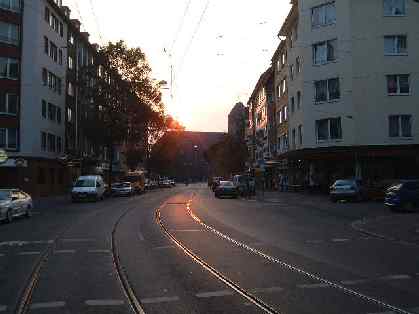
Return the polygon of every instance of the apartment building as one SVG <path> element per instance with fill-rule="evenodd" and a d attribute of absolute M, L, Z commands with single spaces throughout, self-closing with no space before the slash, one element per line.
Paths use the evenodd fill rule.
<path fill-rule="evenodd" d="M 273 71 L 270 66 L 260 77 L 256 85 L 248 102 L 249 111 L 252 116 L 251 118 L 253 126 L 254 146 L 253 145 L 254 153 L 253 167 L 259 167 L 265 164 L 265 161 L 270 159 L 271 157 L 269 146 L 269 135 L 270 125 L 268 117 L 268 112 L 273 105 Z"/>
<path fill-rule="evenodd" d="M 0 148 L 6 150 L 9 160 L 0 166 L 0 185 L 4 187 L 19 187 L 35 196 L 61 194 L 67 191 L 75 177 L 82 172 L 81 160 L 94 156 L 94 161 L 89 164 L 97 173 L 109 168 L 109 164 L 97 162 L 109 158 L 104 150 L 87 141 L 82 123 L 88 109 L 93 105 L 90 100 L 78 95 L 80 90 L 78 73 L 86 66 L 94 66 L 98 46 L 90 44 L 88 34 L 80 31 L 80 22 L 70 18 L 71 10 L 63 5 L 61 0 L 1 0 L 0 6 Z"/>
<path fill-rule="evenodd" d="M 245 142 L 245 129 L 248 109 L 240 102 L 235 104 L 235 105 L 230 112 L 228 116 L 228 133 L 231 138 L 238 142 Z"/>
<path fill-rule="evenodd" d="M 418 153 L 419 143 L 419 99 L 416 88 L 419 84 L 419 40 L 417 36 L 417 21 L 419 17 L 419 2 L 412 0 L 335 0 L 294 0 L 292 8 L 279 33 L 286 43 L 288 75 L 288 112 L 289 152 L 282 154 L 282 158 L 288 159 L 293 165 L 290 179 L 297 183 L 327 186 L 335 178 L 356 177 L 371 181 L 394 178 L 405 178 L 419 175 Z"/>

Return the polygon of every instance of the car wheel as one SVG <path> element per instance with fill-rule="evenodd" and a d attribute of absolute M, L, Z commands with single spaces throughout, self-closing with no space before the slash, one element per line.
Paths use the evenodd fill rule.
<path fill-rule="evenodd" d="M 26 210 L 25 217 L 28 218 L 32 217 L 31 207 L 29 205 Z"/>
<path fill-rule="evenodd" d="M 13 221 L 13 217 L 12 212 L 11 210 L 8 210 L 6 214 L 6 221 L 7 223 L 11 223 Z"/>

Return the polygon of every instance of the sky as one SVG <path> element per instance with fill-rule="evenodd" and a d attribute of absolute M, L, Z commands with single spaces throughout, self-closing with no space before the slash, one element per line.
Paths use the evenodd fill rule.
<path fill-rule="evenodd" d="M 140 47 L 146 55 L 153 70 L 152 77 L 158 80 L 171 81 L 171 65 L 174 73 L 173 88 L 162 90 L 167 112 L 182 123 L 187 130 L 227 132 L 227 117 L 234 104 L 241 100 L 245 105 L 260 75 L 269 67 L 271 58 L 279 43 L 277 34 L 290 9 L 289 0 L 100 0 L 63 0 L 72 10 L 72 17 L 81 19 L 83 30 L 91 33 L 91 41 L 104 44 L 110 41 L 124 40 L 130 47 Z"/>

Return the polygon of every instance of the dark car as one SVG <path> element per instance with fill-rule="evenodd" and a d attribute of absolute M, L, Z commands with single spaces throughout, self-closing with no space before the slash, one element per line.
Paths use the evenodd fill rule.
<path fill-rule="evenodd" d="M 393 210 L 397 210 L 412 211 L 419 208 L 419 180 L 404 180 L 396 183 L 387 189 L 384 204 Z"/>
<path fill-rule="evenodd" d="M 224 197 L 230 197 L 237 198 L 238 196 L 238 192 L 236 187 L 232 181 L 220 181 L 219 185 L 216 187 L 215 192 L 215 197 L 219 198 Z"/>
<path fill-rule="evenodd" d="M 354 200 L 359 201 L 363 200 L 367 198 L 367 192 L 365 188 L 360 180 L 352 179 L 345 179 L 343 180 L 337 180 L 330 188 L 330 197 L 331 201 L 335 202 L 339 200 Z"/>

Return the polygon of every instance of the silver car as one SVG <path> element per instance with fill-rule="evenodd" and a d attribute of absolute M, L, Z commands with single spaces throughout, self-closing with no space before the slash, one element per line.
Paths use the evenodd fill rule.
<path fill-rule="evenodd" d="M 17 189 L 0 189 L 0 221 L 4 220 L 9 223 L 12 222 L 13 218 L 23 216 L 30 217 L 33 204 L 31 196 L 24 192 Z"/>
<path fill-rule="evenodd" d="M 112 195 L 115 196 L 131 196 L 135 194 L 135 191 L 133 185 L 129 182 L 122 182 L 120 183 L 116 183 L 112 184 L 111 191 Z"/>

